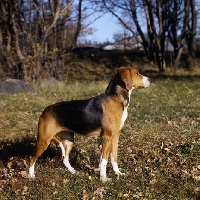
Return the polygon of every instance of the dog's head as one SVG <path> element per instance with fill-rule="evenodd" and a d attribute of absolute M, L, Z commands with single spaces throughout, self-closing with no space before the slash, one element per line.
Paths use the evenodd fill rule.
<path fill-rule="evenodd" d="M 118 70 L 119 76 L 120 74 L 120 79 L 122 80 L 125 85 L 125 88 L 128 90 L 130 90 L 134 88 L 144 88 L 149 87 L 152 81 L 151 79 L 145 76 L 141 75 L 137 69 L 130 67 L 120 67 Z"/>

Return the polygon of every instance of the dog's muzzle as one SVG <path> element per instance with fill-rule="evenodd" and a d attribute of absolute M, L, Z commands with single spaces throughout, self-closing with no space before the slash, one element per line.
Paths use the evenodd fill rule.
<path fill-rule="evenodd" d="M 148 78 L 150 77 L 143 76 L 143 81 L 145 88 L 150 86 L 151 82 L 152 84 L 152 79 Z"/>

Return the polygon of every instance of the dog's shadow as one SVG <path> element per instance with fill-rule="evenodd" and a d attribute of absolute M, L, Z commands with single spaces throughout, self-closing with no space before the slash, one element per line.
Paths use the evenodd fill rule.
<path fill-rule="evenodd" d="M 32 154 L 34 150 L 34 144 L 33 146 L 34 139 L 32 138 L 27 138 L 29 139 L 25 139 L 22 141 L 17 141 L 11 142 L 13 141 L 1 142 L 0 145 L 0 159 L 3 163 L 7 163 L 10 160 L 15 157 L 22 158 L 24 158 L 30 156 L 31 152 Z"/>
<path fill-rule="evenodd" d="M 0 168 L 4 168 L 8 165 L 9 161 L 20 162 L 20 160 L 26 160 L 27 165 L 29 162 L 29 157 L 34 153 L 35 149 L 35 142 L 36 142 L 35 138 L 26 138 L 21 141 L 9 142 L 1 142 L 0 145 Z M 94 168 L 98 166 L 98 159 L 99 155 L 95 155 L 95 154 L 90 155 L 89 164 L 86 164 L 86 160 L 84 157 L 77 148 L 73 147 L 72 151 L 70 153 L 70 162 L 73 167 L 77 170 L 86 171 L 91 171 L 90 163 Z M 52 143 L 48 146 L 48 147 L 39 158 L 37 162 L 42 164 L 44 163 L 48 164 L 49 159 L 53 159 L 54 161 L 58 163 L 62 161 L 61 157 L 62 157 L 61 149 Z"/>

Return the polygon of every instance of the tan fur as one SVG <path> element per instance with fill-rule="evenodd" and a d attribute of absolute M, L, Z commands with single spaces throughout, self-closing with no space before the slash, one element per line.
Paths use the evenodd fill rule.
<path fill-rule="evenodd" d="M 116 99 L 112 98 L 107 98 L 103 103 L 103 108 L 104 116 L 102 126 L 104 130 L 103 136 L 102 149 L 102 158 L 108 160 L 108 157 L 111 150 L 115 152 L 114 153 L 113 155 L 116 155 L 115 149 L 118 145 L 118 138 L 120 134 L 120 130 L 121 118 L 123 111 L 121 107 L 121 103 Z M 117 161 L 117 156 L 115 156 L 115 160 Z"/>

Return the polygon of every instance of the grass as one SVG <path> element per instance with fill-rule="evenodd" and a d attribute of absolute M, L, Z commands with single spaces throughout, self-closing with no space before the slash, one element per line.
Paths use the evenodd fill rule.
<path fill-rule="evenodd" d="M 84 99 L 104 92 L 108 82 L 77 83 L 52 87 L 40 86 L 36 86 L 38 93 L 33 95 L 29 94 L 22 94 L 14 95 L 0 94 L 0 103 L 1 107 L 0 120 L 0 171 L 1 175 L 0 186 L 0 199 L 84 199 L 159 199 L 188 200 L 200 198 L 200 187 L 199 187 L 200 175 L 200 83 L 198 78 L 187 77 L 181 78 L 176 77 L 174 78 L 156 79 L 150 88 L 141 90 L 133 90 L 131 98 L 131 103 L 129 109 L 129 115 L 121 134 L 119 145 L 119 167 L 121 167 L 121 171 L 126 173 L 125 177 L 116 178 L 109 163 L 107 169 L 109 178 L 112 178 L 112 182 L 104 183 L 99 182 L 98 162 L 100 155 L 100 150 L 101 138 L 94 138 L 76 137 L 75 146 L 70 156 L 71 162 L 74 167 L 80 171 L 79 175 L 75 176 L 70 174 L 63 165 L 61 159 L 61 150 L 52 143 L 50 146 L 38 160 L 36 164 L 36 179 L 30 181 L 27 177 L 28 159 L 30 154 L 33 150 L 36 137 L 38 119 L 43 109 L 48 105 L 61 100 Z"/>

